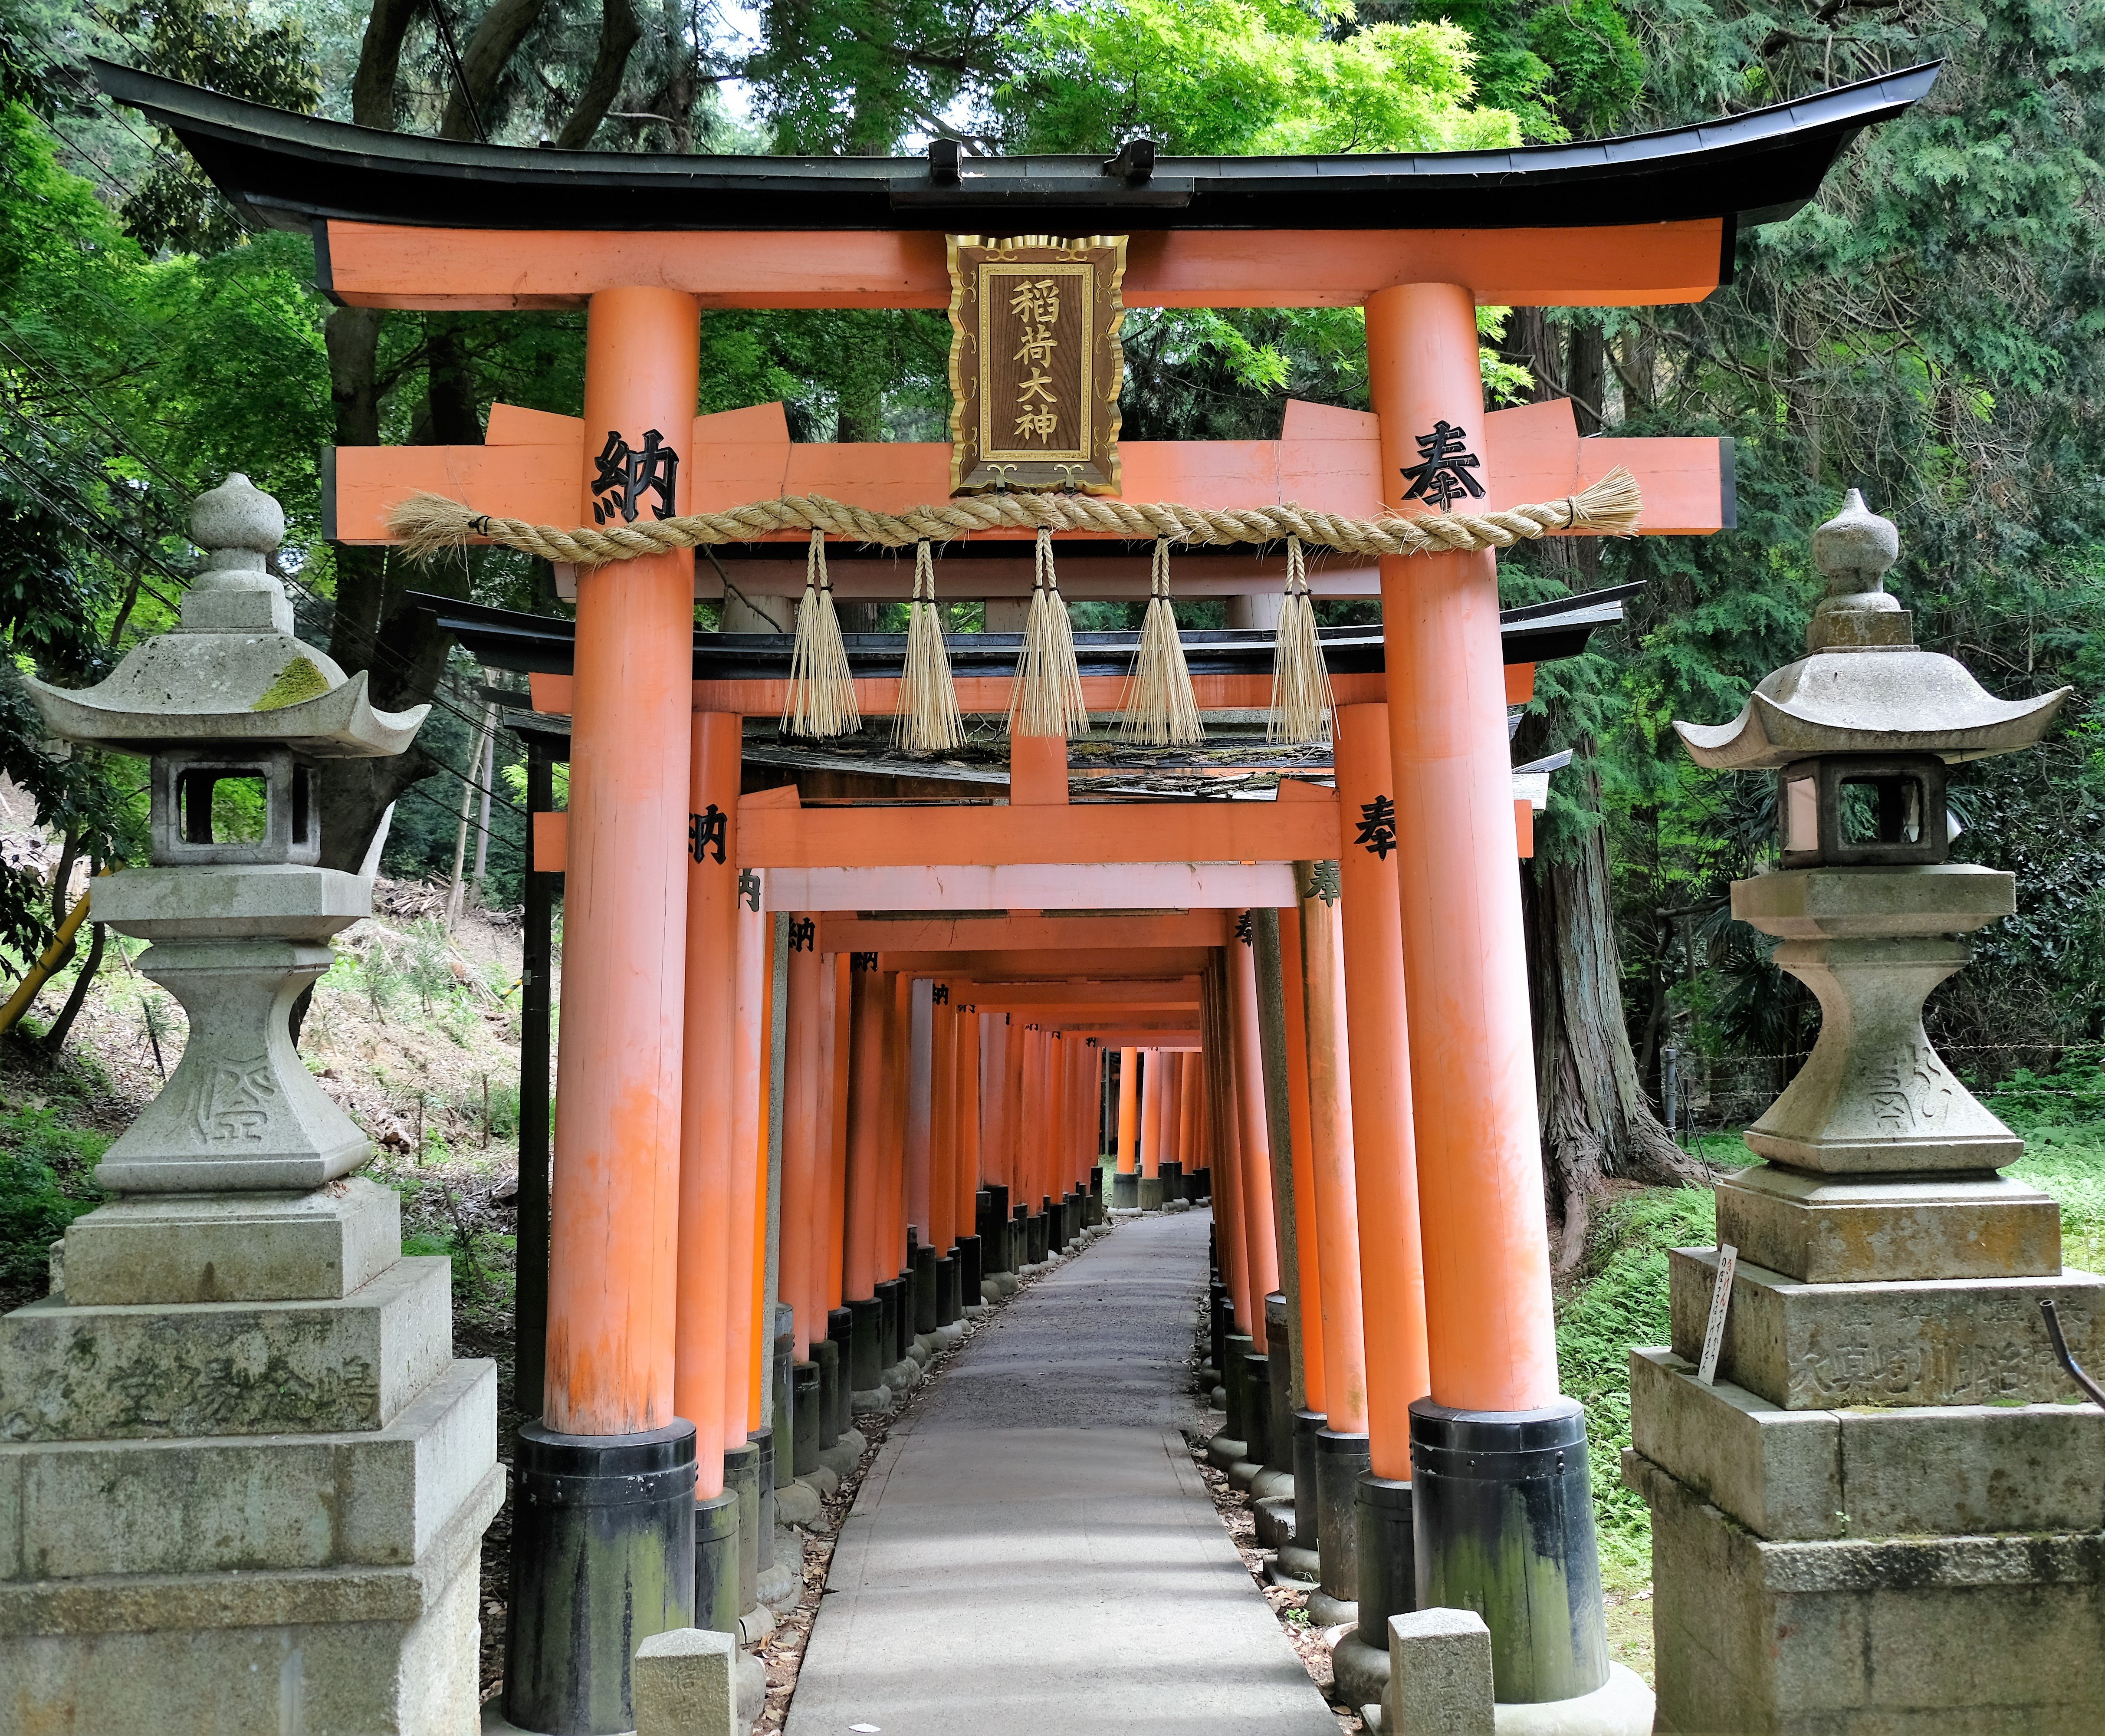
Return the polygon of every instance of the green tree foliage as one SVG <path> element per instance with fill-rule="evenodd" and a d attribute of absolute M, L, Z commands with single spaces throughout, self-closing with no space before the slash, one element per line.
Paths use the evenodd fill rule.
<path fill-rule="evenodd" d="M 1514 117 L 1496 109 L 1473 107 L 1472 49 L 1465 32 L 1450 23 L 1357 25 L 1351 6 L 1333 3 L 1317 12 L 1292 0 L 1089 0 L 1089 4 L 1037 11 L 1017 33 L 1016 71 L 995 94 L 995 107 L 1013 148 L 1052 151 L 1111 150 L 1129 136 L 1152 136 L 1170 153 L 1200 155 L 1495 148 L 1519 141 Z"/>

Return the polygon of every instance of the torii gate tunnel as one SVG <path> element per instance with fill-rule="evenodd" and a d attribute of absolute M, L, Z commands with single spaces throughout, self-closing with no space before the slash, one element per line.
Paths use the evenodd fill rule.
<path fill-rule="evenodd" d="M 1118 1169 L 1160 1185 L 1163 1162 L 1209 1171 L 1232 1334 L 1264 1345 L 1266 1296 L 1284 1285 L 1296 1310 L 1296 1403 L 1368 1443 L 1367 1487 L 1403 1518 L 1405 1599 L 1478 1608 L 1493 1630 L 1502 1701 L 1573 1698 L 1606 1680 L 1606 1652 L 1580 1407 L 1559 1393 L 1519 885 L 1508 705 L 1527 696 L 1533 659 L 1504 651 L 1493 553 L 1439 553 L 1319 569 L 1316 594 L 1379 594 L 1382 626 L 1338 659 L 1335 773 L 1281 781 L 1275 800 L 1142 802 L 1071 785 L 1064 737 L 1015 739 L 1006 801 L 804 803 L 793 784 L 742 792 L 743 721 L 783 711 L 787 640 L 695 634 L 697 590 L 784 593 L 803 534 L 787 531 L 697 564 L 688 550 L 577 571 L 574 648 L 469 609 L 458 620 L 484 661 L 531 671 L 536 709 L 570 716 L 570 810 L 537 828 L 538 866 L 568 875 L 543 1410 L 516 1442 L 515 1474 L 570 1492 L 516 1510 L 507 1717 L 531 1730 L 620 1729 L 633 1644 L 690 1620 L 696 1513 L 708 1538 L 765 1416 L 775 1297 L 793 1313 L 794 1361 L 840 1360 L 842 1389 L 874 1389 L 902 1339 L 880 1343 L 932 1257 L 950 1286 L 1000 1269 L 1015 1215 L 1052 1241 L 1100 1174 L 1100 1058 L 1122 1049 Z M 1566 404 L 1486 414 L 1476 320 L 1482 305 L 1610 307 L 1698 302 L 1727 279 L 1741 230 L 1795 212 L 1858 130 L 1901 112 L 1934 77 L 1924 68 L 1709 125 L 1634 139 L 1489 152 L 1281 159 L 859 159 L 635 157 L 442 143 L 279 114 L 111 66 L 106 87 L 174 132 L 248 213 L 314 235 L 320 288 L 342 304 L 393 309 L 584 309 L 588 347 L 579 418 L 497 407 L 481 446 L 342 450 L 330 455 L 329 535 L 382 544 L 389 509 L 418 488 L 541 524 L 591 523 L 596 460 L 610 435 L 675 450 L 674 513 L 803 493 L 896 512 L 948 491 L 947 446 L 792 444 L 779 405 L 698 418 L 699 315 L 719 308 L 941 308 L 946 235 L 1123 235 L 1128 307 L 1363 307 L 1372 414 L 1292 405 L 1278 442 L 1128 445 L 1128 498 L 1399 512 L 1430 430 L 1465 433 L 1486 509 L 1562 497 L 1621 463 L 1643 490 L 1645 535 L 1707 535 L 1732 526 L 1730 450 L 1714 440 L 1579 440 Z M 945 585 L 963 597 L 1018 594 L 1032 533 L 994 530 L 952 545 Z M 1201 708 L 1263 706 L 1269 678 L 1254 637 L 1194 651 Z M 1145 595 L 1143 552 L 1103 537 L 1061 537 L 1070 595 Z M 964 712 L 1008 709 L 1014 641 L 962 667 Z M 1193 558 L 1196 595 L 1277 588 L 1247 550 Z M 901 684 L 873 645 L 856 645 L 863 714 L 894 710 Z M 843 595 L 905 595 L 904 563 L 843 557 Z M 1086 699 L 1113 709 L 1124 680 L 1084 649 Z M 1131 1098 L 1137 1049 L 1159 1055 Z"/>

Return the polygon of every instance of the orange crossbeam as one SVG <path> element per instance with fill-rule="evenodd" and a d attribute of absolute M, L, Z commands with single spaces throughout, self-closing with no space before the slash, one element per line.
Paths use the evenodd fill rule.
<path fill-rule="evenodd" d="M 992 976 L 1009 967 L 983 963 L 993 958 L 1018 958 L 1026 969 L 1044 958 L 1079 958 L 1086 971 L 1099 957 L 1115 961 L 1135 947 L 1206 949 L 1226 943 L 1230 924 L 1218 911 L 1122 914 L 945 915 L 935 914 L 874 919 L 849 915 L 828 915 L 820 919 L 821 951 L 896 951 L 906 956 L 935 951 L 966 955 L 950 968 L 968 974 L 983 969 Z M 917 968 L 886 964 L 884 969 Z M 1177 970 L 1203 969 L 1203 963 Z"/>
<path fill-rule="evenodd" d="M 489 513 L 564 526 L 574 521 L 585 466 L 582 420 L 495 405 L 485 445 L 462 447 L 336 447 L 328 453 L 324 535 L 353 546 L 387 544 L 388 512 L 413 491 L 436 491 Z M 1219 509 L 1292 502 L 1310 509 L 1365 517 L 1381 510 L 1378 425 L 1371 414 L 1289 401 L 1279 441 L 1124 442 L 1122 496 Z M 1723 445 L 1716 438 L 1580 439 L 1567 399 L 1488 413 L 1480 436 L 1490 490 L 1481 504 L 1486 511 L 1559 499 L 1623 465 L 1636 477 L 1645 501 L 1642 535 L 1711 535 L 1723 524 Z M 822 494 L 873 510 L 897 512 L 948 498 L 950 446 L 937 442 L 793 443 L 779 403 L 695 418 L 682 468 L 693 467 L 691 512 L 720 511 L 786 494 Z M 976 542 L 1028 541 L 1035 533 L 1019 530 L 975 533 Z M 801 557 L 791 574 L 759 588 L 802 588 Z M 908 594 L 911 562 L 897 562 L 898 595 Z M 755 539 L 802 544 L 807 534 L 797 530 Z M 708 595 L 722 592 L 704 561 Z"/>
<path fill-rule="evenodd" d="M 950 298 L 942 235 L 927 231 L 760 232 L 493 230 L 389 225 L 333 219 L 327 221 L 324 289 L 347 305 L 417 309 L 571 308 L 603 288 L 643 283 L 689 292 L 706 308 L 945 307 Z M 1189 229 L 1132 234 L 1122 297 L 1128 306 L 1352 306 L 1388 286 L 1422 281 L 1470 284 L 1480 305 L 1636 306 L 1701 301 L 1721 280 L 1723 221 L 1709 217 L 1671 222 L 1581 227 L 1278 231 Z"/>
<path fill-rule="evenodd" d="M 1082 949 L 1070 952 L 1048 950 L 999 951 L 880 951 L 879 969 L 986 986 L 1067 979 L 1091 982 L 1151 981 L 1195 975 L 1204 970 L 1208 955 L 1205 949 L 1138 946 L 1125 950 Z M 821 924 L 822 950 L 874 950 L 839 946 L 834 937 L 839 932 L 834 926 Z"/>
<path fill-rule="evenodd" d="M 1295 861 L 1335 858 L 1341 834 L 1334 791 L 1285 782 L 1276 802 L 1150 803 L 1143 821 L 1131 803 L 1045 807 L 802 808 L 781 802 L 782 790 L 741 799 L 737 821 L 742 865 L 758 868 L 903 867 L 937 863 L 997 867 L 1011 864 Z"/>
<path fill-rule="evenodd" d="M 1196 1010 L 1199 1004 L 1199 987 L 1196 978 L 1169 981 L 1133 982 L 953 984 L 953 998 L 975 1004 L 982 1011 L 1117 1009 L 1121 1016 L 1142 1010 Z"/>

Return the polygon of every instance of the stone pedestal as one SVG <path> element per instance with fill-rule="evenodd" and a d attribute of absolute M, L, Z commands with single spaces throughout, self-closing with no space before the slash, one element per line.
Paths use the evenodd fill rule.
<path fill-rule="evenodd" d="M 477 1728 L 480 1541 L 504 1492 L 495 1453 L 495 1366 L 450 1358 L 449 1261 L 400 1257 L 399 1202 L 391 1191 L 351 1178 L 308 1194 L 179 1195 L 121 1201 L 83 1218 L 68 1233 L 60 1292 L 0 1319 L 0 1729 L 95 1731 L 97 1736 L 233 1736 L 280 1729 L 460 1736 Z"/>

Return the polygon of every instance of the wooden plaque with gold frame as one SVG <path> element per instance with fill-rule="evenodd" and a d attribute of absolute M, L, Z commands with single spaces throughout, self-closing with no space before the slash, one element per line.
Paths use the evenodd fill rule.
<path fill-rule="evenodd" d="M 951 493 L 955 495 L 1004 490 L 1068 490 L 1115 494 L 1121 481 L 1118 445 L 1123 370 L 1121 289 L 1126 247 L 1125 236 L 1062 239 L 1034 235 L 1000 239 L 954 235 L 948 238 L 952 340 L 949 369 L 953 394 Z"/>

